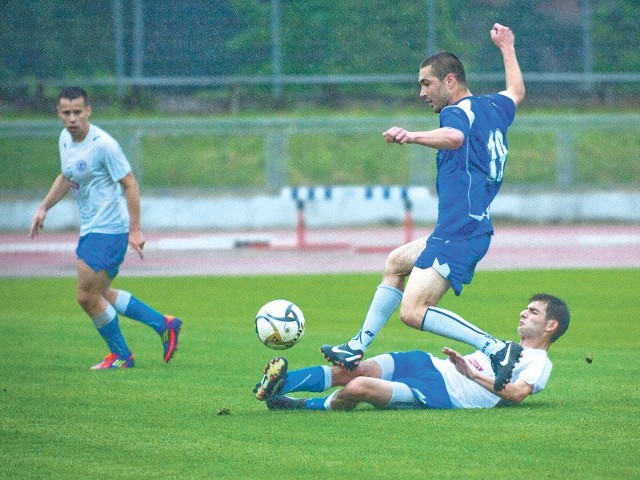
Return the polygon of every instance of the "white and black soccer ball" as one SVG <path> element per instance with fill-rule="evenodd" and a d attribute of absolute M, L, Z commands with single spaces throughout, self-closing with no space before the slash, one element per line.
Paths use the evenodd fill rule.
<path fill-rule="evenodd" d="M 277 350 L 287 349 L 296 344 L 304 333 L 305 325 L 305 319 L 303 314 L 299 307 L 290 301 L 282 299 L 278 299 L 269 302 L 260 308 L 256 316 L 255 323 L 256 334 L 261 342 L 268 347 Z"/>

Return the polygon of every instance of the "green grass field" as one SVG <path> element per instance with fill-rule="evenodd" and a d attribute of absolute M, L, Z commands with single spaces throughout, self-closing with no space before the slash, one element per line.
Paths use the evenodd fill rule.
<path fill-rule="evenodd" d="M 378 411 L 364 405 L 354 412 L 270 412 L 250 392 L 267 360 L 278 353 L 260 345 L 253 330 L 253 317 L 262 303 L 281 296 L 297 302 L 307 316 L 306 332 L 299 344 L 285 353 L 292 367 L 321 363 L 320 344 L 344 341 L 358 329 L 379 275 L 328 275 L 263 277 L 119 278 L 113 286 L 127 289 L 164 312 L 181 316 L 185 321 L 179 352 L 169 366 L 162 363 L 160 339 L 147 327 L 121 317 L 120 323 L 137 362 L 135 369 L 123 371 L 91 371 L 87 368 L 105 355 L 105 345 L 75 302 L 75 279 L 0 279 L 0 328 L 2 347 L 0 366 L 0 477 L 5 478 L 229 478 L 303 479 L 350 478 L 366 479 L 443 478 L 468 479 L 640 478 L 640 400 L 638 354 L 640 344 L 639 299 L 640 269 L 496 272 L 479 272 L 462 297 L 446 296 L 441 305 L 450 308 L 498 336 L 513 339 L 518 316 L 529 295 L 543 290 L 566 298 L 573 314 L 569 332 L 549 351 L 555 367 L 546 391 L 527 399 L 521 407 L 474 411 Z M 367 354 L 387 351 L 420 348 L 437 353 L 446 344 L 466 353 L 469 347 L 403 326 L 395 314 Z M 221 409 L 228 409 L 229 415 L 217 415 Z"/>

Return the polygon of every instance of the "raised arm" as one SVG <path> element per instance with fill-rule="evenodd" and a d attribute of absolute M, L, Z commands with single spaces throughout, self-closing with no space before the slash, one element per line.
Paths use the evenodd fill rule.
<path fill-rule="evenodd" d="M 502 54 L 505 68 L 506 86 L 506 90 L 499 93 L 510 97 L 517 106 L 523 99 L 525 95 L 525 87 L 523 77 L 518 62 L 515 50 L 515 36 L 511 29 L 505 26 L 495 23 L 491 31 L 491 38 L 494 43 L 500 50 Z"/>
<path fill-rule="evenodd" d="M 61 173 L 54 181 L 49 191 L 39 206 L 34 216 L 29 233 L 30 238 L 35 238 L 43 227 L 47 212 L 64 197 L 70 188 L 70 183 Z"/>

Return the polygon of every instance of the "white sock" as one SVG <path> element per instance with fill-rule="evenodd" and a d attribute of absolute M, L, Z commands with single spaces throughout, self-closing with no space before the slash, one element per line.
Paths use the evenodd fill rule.
<path fill-rule="evenodd" d="M 485 332 L 479 329 L 456 314 L 448 310 L 435 307 L 429 307 L 425 313 L 421 329 L 422 331 L 426 331 L 474 346 L 476 349 L 480 350 L 488 356 L 495 353 L 505 346 L 504 342 L 497 339 Z"/>
<path fill-rule="evenodd" d="M 400 304 L 402 297 L 402 291 L 389 285 L 382 284 L 377 287 L 361 329 L 355 337 L 348 342 L 349 348 L 365 351 L 388 320 Z"/>
<path fill-rule="evenodd" d="M 119 290 L 115 301 L 113 305 L 117 313 L 121 315 L 125 315 L 128 306 L 131 298 L 132 294 L 128 292 L 123 290 Z"/>
<path fill-rule="evenodd" d="M 324 402 L 324 409 L 327 410 L 332 410 L 331 406 L 331 402 L 333 398 L 341 389 L 339 389 L 333 392 L 327 397 L 326 398 Z"/>

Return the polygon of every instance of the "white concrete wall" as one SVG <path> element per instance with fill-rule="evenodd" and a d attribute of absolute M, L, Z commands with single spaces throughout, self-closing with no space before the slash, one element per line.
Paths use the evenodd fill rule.
<path fill-rule="evenodd" d="M 244 198 L 220 196 L 171 197 L 142 196 L 142 227 L 148 230 L 260 229 L 296 226 L 297 220 L 297 208 L 290 189 L 284 189 L 280 195 L 258 195 Z M 539 223 L 552 222 L 576 222 L 605 221 L 640 222 L 640 192 L 610 191 L 596 191 L 575 193 L 520 193 L 500 192 L 492 207 L 493 218 Z M 303 190 L 299 192 L 304 201 L 305 222 L 310 227 L 332 227 L 390 222 L 401 223 L 404 217 L 404 203 L 398 187 L 385 199 L 379 189 L 369 198 L 365 198 L 364 187 L 345 187 L 333 191 L 330 199 L 324 198 L 321 190 L 314 200 L 308 200 L 308 194 Z M 0 200 L 0 231 L 27 231 L 39 202 L 38 200 Z M 74 200 L 68 196 L 48 212 L 45 228 L 49 230 L 61 230 L 78 229 L 79 217 Z M 413 205 L 413 217 L 416 222 L 434 223 L 437 215 L 437 200 L 434 194 L 423 188 L 412 188 L 408 193 Z"/>

